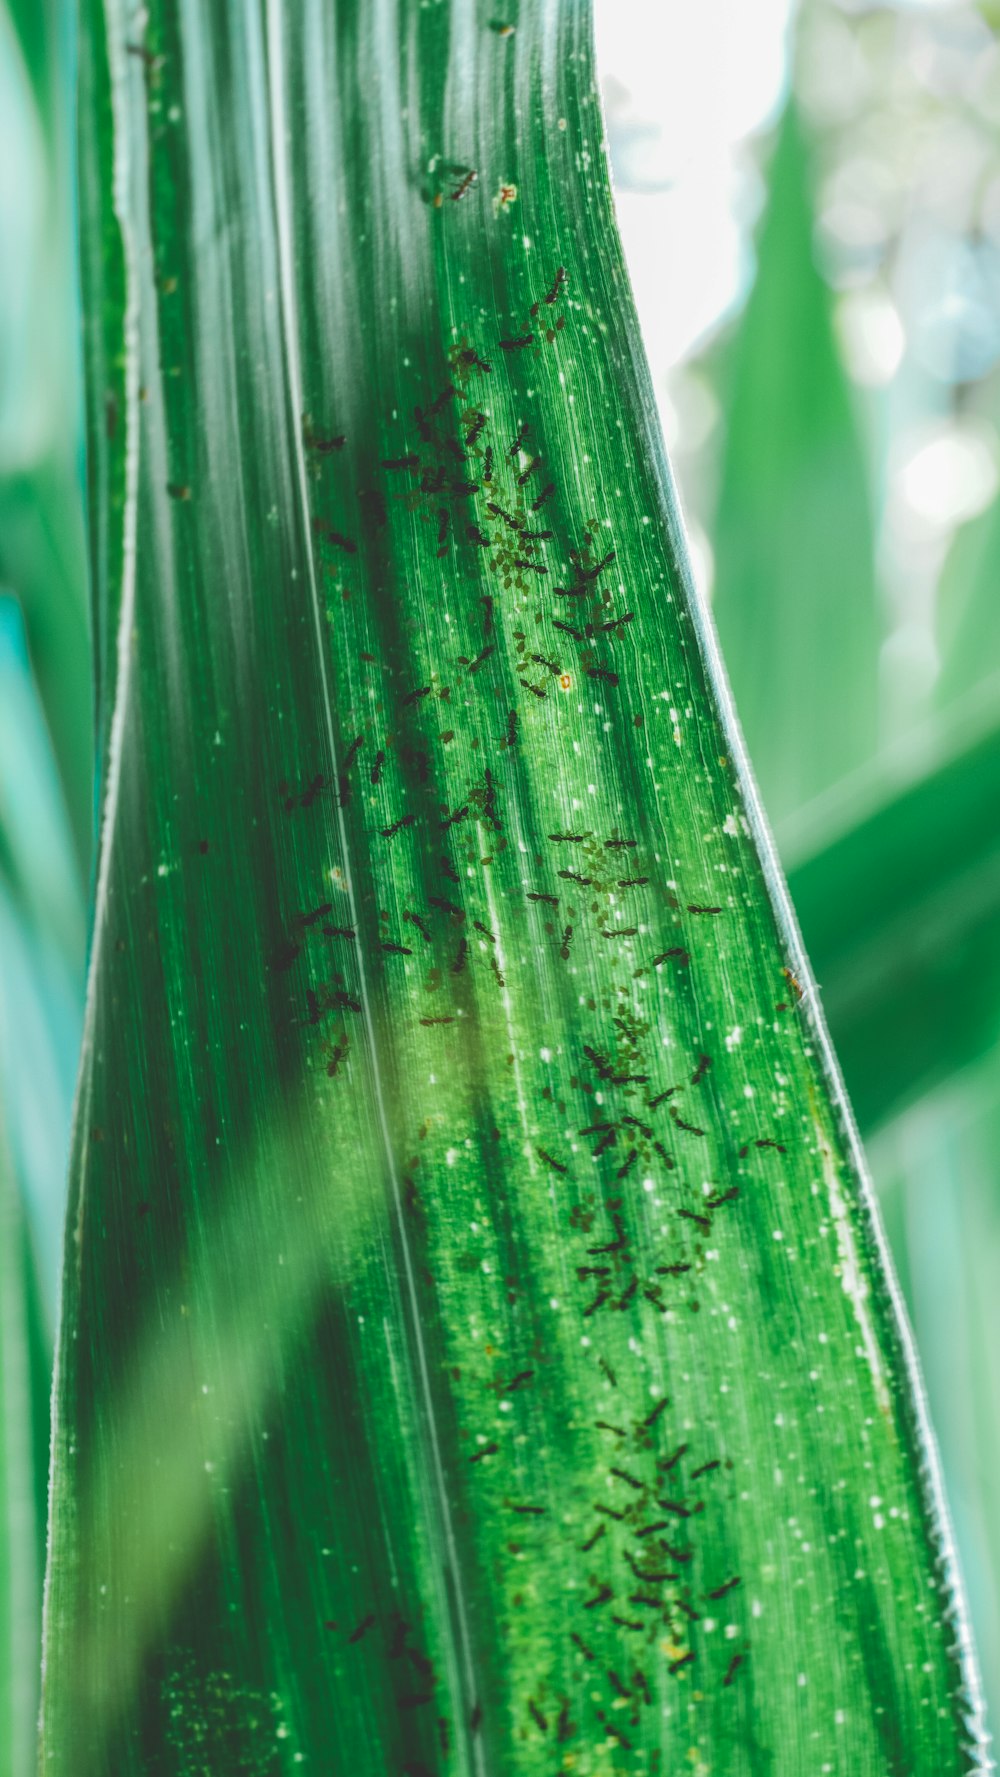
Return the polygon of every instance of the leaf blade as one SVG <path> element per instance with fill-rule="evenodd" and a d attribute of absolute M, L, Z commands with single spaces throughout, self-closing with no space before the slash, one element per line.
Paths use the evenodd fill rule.
<path fill-rule="evenodd" d="M 505 38 L 466 9 L 179 10 L 162 4 L 131 64 L 116 9 L 107 36 L 135 333 L 123 437 L 101 458 L 98 502 L 134 525 L 134 593 L 117 678 L 93 982 L 76 1132 L 66 1291 L 59 1375 L 43 1749 L 50 1771 L 138 1773 L 151 1758 L 173 1769 L 292 1770 L 298 1752 L 363 1771 L 540 1767 L 563 1744 L 597 1760 L 687 1748 L 689 1691 L 702 1739 L 735 1773 L 815 1757 L 814 1730 L 860 1767 L 905 1769 L 921 1745 L 943 1770 L 978 1767 L 971 1663 L 953 1644 L 946 1537 L 921 1462 L 927 1447 L 909 1359 L 823 1038 L 785 997 L 804 966 L 738 754 L 689 572 L 612 222 L 584 11 L 538 6 Z M 789 1450 L 779 1389 L 817 1474 L 830 1436 L 846 1461 L 860 1413 L 900 1515 L 878 1526 L 856 1492 L 796 1490 L 796 1525 L 776 1523 L 768 1487 Z M 855 1394 L 829 1369 L 803 1374 L 800 1321 L 821 1310 Z M 809 1570 L 839 1598 L 841 1638 L 832 1645 L 795 1580 L 803 1520 Z M 878 1612 L 876 1591 L 917 1574 L 938 1588 L 935 1615 Z M 186 1494 L 138 1607 L 144 1539 L 168 1506 L 165 1475 Z M 931 1666 L 931 1727 L 905 1676 L 911 1653 Z M 109 95 L 82 111 L 107 166 Z M 328 656 L 317 651 L 311 556 L 324 594 Z M 830 1721 L 834 1693 L 853 1700 L 842 1749 Z M 790 1622 L 813 1688 L 787 1670 Z M 116 573 L 96 596 L 116 608 Z"/>

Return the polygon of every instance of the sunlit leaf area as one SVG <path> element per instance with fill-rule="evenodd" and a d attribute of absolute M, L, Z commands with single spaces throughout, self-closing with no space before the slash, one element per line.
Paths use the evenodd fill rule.
<path fill-rule="evenodd" d="M 516 1777 L 802 1777 L 985 1773 L 1000 1705 L 1000 9 L 989 0 L 592 0 L 557 0 L 0 0 L 0 1777 Z"/>

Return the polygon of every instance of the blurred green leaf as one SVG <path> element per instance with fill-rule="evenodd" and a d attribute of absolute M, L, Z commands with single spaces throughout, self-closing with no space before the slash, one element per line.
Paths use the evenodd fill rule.
<path fill-rule="evenodd" d="M 12 597 L 0 595 L 0 1769 L 14 1777 L 29 1777 L 36 1769 L 36 1729 L 40 1687 L 41 1591 L 44 1557 L 52 1340 L 63 1217 L 70 1105 L 81 1027 L 84 924 L 82 892 L 51 745 L 30 668 L 20 611 Z"/>
<path fill-rule="evenodd" d="M 1000 1037 L 1000 731 L 992 728 L 792 868 L 789 885 L 857 1116 L 863 1128 L 872 1128 L 937 1082 L 988 1053 Z"/>
<path fill-rule="evenodd" d="M 26 1222 L 19 1203 L 10 1155 L 0 1122 L 0 1767 L 12 1777 L 31 1777 L 37 1768 L 36 1729 L 40 1683 L 41 1593 L 45 1538 L 45 1483 L 48 1449 L 49 1361 Z M 0 1000 L 0 1058 L 15 1034 L 8 1028 L 7 1007 Z"/>
<path fill-rule="evenodd" d="M 1000 501 L 995 501 L 987 510 L 960 528 L 948 553 L 938 590 L 938 639 L 943 667 L 936 687 L 936 700 L 940 708 L 951 712 L 974 700 L 997 702 L 1000 697 Z"/>
<path fill-rule="evenodd" d="M 894 1244 L 925 1373 L 932 1416 L 939 1433 L 949 1497 L 983 1663 L 988 1708 L 1000 1706 L 1000 1530 L 995 1479 L 1000 1461 L 1000 1297 L 995 1286 L 1000 1262 L 1000 1202 L 996 1158 L 1000 1141 L 1000 1055 L 995 1050 L 980 1067 L 918 1104 L 884 1130 L 872 1155 Z"/>
<path fill-rule="evenodd" d="M 282 1777 L 302 1766 L 367 1777 L 672 1771 L 691 1760 L 742 1777 L 768 1770 L 982 1771 L 975 1687 L 913 1370 L 825 1035 L 789 984 L 806 972 L 743 770 L 689 571 L 613 220 L 585 6 L 534 0 L 509 21 L 450 4 L 150 4 L 143 38 L 118 4 L 87 0 L 81 46 L 81 174 L 102 820 L 87 1024 L 77 1104 L 56 1398 L 41 1768 L 55 1777 Z"/>
<path fill-rule="evenodd" d="M 85 932 L 84 900 L 52 748 L 29 662 L 20 611 L 14 599 L 0 594 L 0 993 L 11 1038 L 0 1051 L 0 1094 L 8 1140 L 39 1263 L 47 1324 L 53 1325 L 63 1218 L 70 1107 L 78 1060 L 82 1013 Z"/>
<path fill-rule="evenodd" d="M 71 144 L 71 12 L 65 0 L 30 0 L 11 9 L 0 0 L 0 110 L 4 134 L 4 172 L 0 176 L 0 467 L 0 582 L 15 590 L 23 612 L 33 664 L 61 772 L 80 869 L 89 867 L 93 776 L 91 699 L 80 461 L 81 424 L 77 289 L 72 248 L 73 174 Z"/>
<path fill-rule="evenodd" d="M 874 575 L 874 543 L 865 464 L 847 380 L 833 331 L 831 294 L 814 260 L 810 173 L 804 134 L 794 105 L 788 102 L 769 170 L 769 200 L 759 235 L 757 276 L 731 349 L 724 396 L 728 425 L 712 539 L 716 564 L 713 606 L 743 731 L 769 816 L 776 823 L 865 762 L 874 751 L 876 735 L 876 669 L 879 632 Z"/>

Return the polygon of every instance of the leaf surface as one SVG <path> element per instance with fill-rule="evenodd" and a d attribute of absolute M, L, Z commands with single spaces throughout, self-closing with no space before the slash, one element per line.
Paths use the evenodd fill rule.
<path fill-rule="evenodd" d="M 470 5 L 154 4 L 138 41 L 117 4 L 85 7 L 80 117 L 103 825 L 66 1254 L 47 1600 L 43 1769 L 83 1777 L 334 1769 L 362 1773 L 667 1772 L 688 1761 L 730 1772 L 982 1770 L 972 1669 L 912 1364 L 836 1076 L 736 742 L 712 645 L 691 581 L 611 210 L 586 8 L 538 2 L 506 22 Z"/>

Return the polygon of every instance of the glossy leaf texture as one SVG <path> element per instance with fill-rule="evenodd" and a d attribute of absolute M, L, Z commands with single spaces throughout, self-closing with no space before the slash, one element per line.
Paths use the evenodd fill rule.
<path fill-rule="evenodd" d="M 749 302 L 719 379 L 728 425 L 712 539 L 716 562 L 713 608 L 742 726 L 767 810 L 781 837 L 782 821 L 868 761 L 875 749 L 879 622 L 873 562 L 875 554 L 868 476 L 851 390 L 834 333 L 832 295 L 815 260 L 811 166 L 794 102 L 787 102 L 768 173 L 768 199 L 757 242 L 758 267 Z"/>
<path fill-rule="evenodd" d="M 919 1095 L 987 1054 L 1000 1041 L 1000 845 L 996 817 L 1000 802 L 1000 732 L 989 727 L 893 796 L 882 801 L 790 870 L 789 886 L 861 1128 L 874 1128 Z"/>
<path fill-rule="evenodd" d="M 586 7 L 538 0 L 501 19 L 477 5 L 152 2 L 141 39 L 124 6 L 90 0 L 82 29 L 81 148 L 102 824 L 56 1388 L 41 1767 L 79 1777 L 336 1769 L 364 1774 L 723 1771 L 953 1772 L 984 1769 L 975 1680 L 916 1377 L 854 1137 L 691 579 L 611 209 Z"/>

